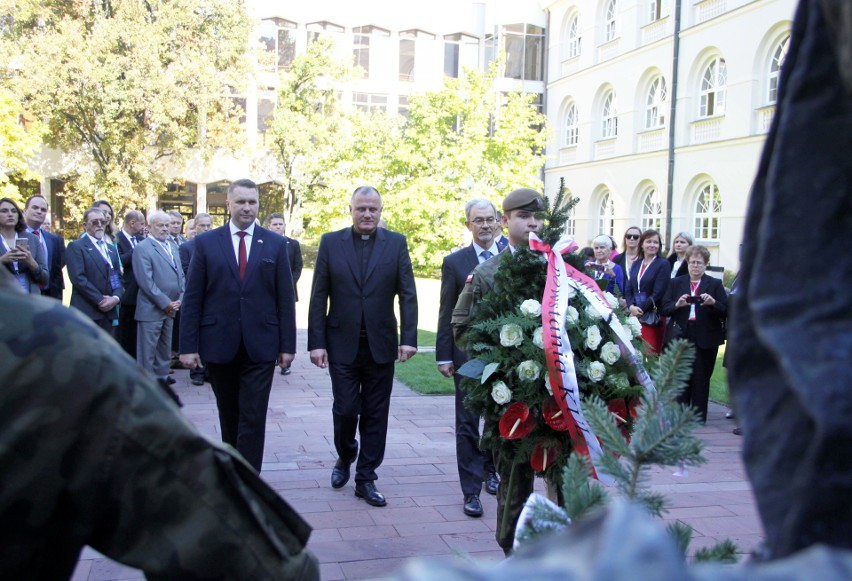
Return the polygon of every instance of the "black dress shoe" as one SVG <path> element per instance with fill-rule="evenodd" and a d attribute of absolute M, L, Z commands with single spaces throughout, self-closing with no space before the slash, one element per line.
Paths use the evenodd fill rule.
<path fill-rule="evenodd" d="M 497 494 L 499 484 L 499 480 L 495 472 L 490 472 L 486 474 L 485 483 L 485 489 L 488 494 L 495 495 Z"/>
<path fill-rule="evenodd" d="M 331 481 L 332 488 L 338 489 L 344 486 L 350 479 L 350 469 L 351 465 L 357 457 L 358 453 L 357 441 L 356 444 L 355 451 L 350 459 L 346 461 L 339 457 L 332 472 Z"/>
<path fill-rule="evenodd" d="M 173 379 L 175 378 L 168 376 L 165 381 L 170 385 L 172 385 L 176 383 L 176 379 Z"/>
<path fill-rule="evenodd" d="M 479 498 L 477 494 L 472 494 L 465 497 L 465 502 L 463 506 L 464 514 L 471 517 L 481 517 L 483 514 L 483 509 Z"/>
<path fill-rule="evenodd" d="M 200 379 L 192 379 L 191 381 L 192 385 L 199 386 L 200 386 L 204 385 L 204 381 Z"/>
<path fill-rule="evenodd" d="M 375 484 L 371 481 L 361 483 L 357 483 L 355 487 L 355 496 L 364 500 L 372 506 L 379 507 L 384 507 L 387 503 L 384 497 L 376 488 Z"/>
<path fill-rule="evenodd" d="M 283 375 L 289 375 L 291 374 L 291 370 L 290 367 L 286 367 L 288 368 L 283 368 L 280 370 L 280 374 Z"/>

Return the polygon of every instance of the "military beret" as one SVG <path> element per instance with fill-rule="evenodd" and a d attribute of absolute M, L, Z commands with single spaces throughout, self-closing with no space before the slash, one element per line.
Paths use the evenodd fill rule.
<path fill-rule="evenodd" d="M 545 210 L 543 198 L 541 194 L 534 190 L 527 188 L 519 188 L 510 193 L 504 200 L 502 206 L 504 212 L 508 212 L 512 210 L 519 209 L 536 212 Z"/>

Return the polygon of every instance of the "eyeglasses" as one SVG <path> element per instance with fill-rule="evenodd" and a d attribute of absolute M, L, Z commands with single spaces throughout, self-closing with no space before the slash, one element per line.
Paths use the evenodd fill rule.
<path fill-rule="evenodd" d="M 88 224 L 95 226 L 103 226 L 109 223 L 105 220 L 96 219 L 88 220 Z"/>
<path fill-rule="evenodd" d="M 481 226 L 485 224 L 492 225 L 496 222 L 496 219 L 492 217 L 486 218 L 482 218 L 480 217 L 470 221 L 477 226 Z"/>
<path fill-rule="evenodd" d="M 688 264 L 690 266 L 702 266 L 702 267 L 706 266 L 706 263 L 703 261 L 689 261 Z"/>
<path fill-rule="evenodd" d="M 625 238 L 627 239 L 634 240 L 638 240 L 641 236 L 642 235 L 636 234 L 625 234 Z"/>

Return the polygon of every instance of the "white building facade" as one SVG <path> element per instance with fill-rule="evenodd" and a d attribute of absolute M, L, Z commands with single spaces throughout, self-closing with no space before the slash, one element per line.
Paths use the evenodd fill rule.
<path fill-rule="evenodd" d="M 552 195 L 564 177 L 567 190 L 580 199 L 573 216 L 571 232 L 582 246 L 599 234 L 610 234 L 620 245 L 624 231 L 632 225 L 660 230 L 668 249 L 672 236 L 684 230 L 711 250 L 711 264 L 738 271 L 738 253 L 749 193 L 777 99 L 778 73 L 788 46 L 795 0 L 558 0 L 544 4 L 549 20 L 546 111 L 554 133 L 545 170 L 545 191 Z"/>

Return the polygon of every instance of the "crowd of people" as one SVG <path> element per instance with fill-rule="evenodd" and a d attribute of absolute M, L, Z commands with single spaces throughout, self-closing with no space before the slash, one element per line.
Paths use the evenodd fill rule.
<path fill-rule="evenodd" d="M 61 268 L 67 267 L 71 288 L 70 303 L 117 342 L 180 404 L 170 387 L 177 354 L 195 386 L 210 381 L 215 396 L 223 441 L 233 447 L 257 473 L 262 469 L 266 416 L 275 366 L 287 375 L 296 352 L 295 287 L 303 268 L 300 244 L 284 235 L 284 215 L 272 213 L 263 229 L 258 222 L 259 194 L 255 182 L 237 179 L 228 189 L 229 222 L 214 230 L 212 216 L 200 212 L 183 229 L 183 217 L 175 211 L 127 212 L 120 228 L 115 224 L 113 207 L 100 199 L 83 214 L 84 233 L 65 248 L 64 241 L 44 230 L 48 202 L 39 195 L 28 199 L 22 212 L 11 199 L 0 200 L 0 229 L 3 241 L 1 260 L 23 291 L 62 299 Z M 385 449 L 394 363 L 406 361 L 417 352 L 417 298 L 406 238 L 383 225 L 381 194 L 372 187 L 361 187 L 350 198 L 352 225 L 321 237 L 309 305 L 308 348 L 312 364 L 328 369 L 332 384 L 334 441 L 337 457 L 329 482 L 334 489 L 346 486 L 355 463 L 355 496 L 378 508 L 388 503 L 376 484 Z M 587 251 L 586 273 L 621 301 L 622 307 L 641 321 L 642 335 L 652 353 L 661 353 L 667 326 L 696 346 L 697 356 L 689 385 L 680 398 L 706 419 L 709 385 L 719 346 L 724 340 L 727 295 L 720 281 L 706 274 L 710 253 L 683 231 L 675 237 L 669 259 L 663 258 L 664 243 L 658 230 L 631 227 L 625 232 L 622 253 L 609 235 L 596 236 Z M 438 371 L 456 382 L 456 450 L 463 514 L 482 517 L 481 490 L 498 495 L 498 512 L 519 510 L 533 482 L 531 472 L 515 499 L 499 493 L 505 476 L 498 459 L 479 450 L 479 417 L 466 409 L 457 371 L 467 358 L 458 344 L 460 312 L 471 313 L 493 279 L 498 253 L 526 244 L 529 234 L 539 229 L 544 202 L 540 193 L 522 188 L 511 193 L 502 203 L 502 214 L 489 199 L 472 199 L 465 205 L 465 224 L 471 235 L 470 244 L 447 255 L 443 262 L 436 353 Z M 513 539 L 497 538 L 508 552 Z M 481 290 L 470 295 L 471 283 Z M 398 299 L 399 322 L 393 308 Z"/>

